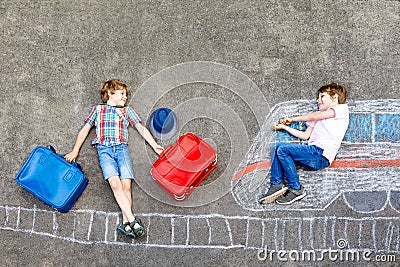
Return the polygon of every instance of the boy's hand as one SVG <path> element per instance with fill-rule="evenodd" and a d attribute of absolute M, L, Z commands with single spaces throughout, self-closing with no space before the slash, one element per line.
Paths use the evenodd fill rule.
<path fill-rule="evenodd" d="M 278 130 L 285 130 L 286 126 L 285 124 L 279 123 L 281 124 L 276 124 L 272 125 L 272 127 L 275 131 Z"/>
<path fill-rule="evenodd" d="M 159 155 L 161 154 L 164 149 L 163 147 L 157 144 L 154 148 L 153 146 L 154 151 Z"/>
<path fill-rule="evenodd" d="M 65 158 L 67 162 L 71 163 L 73 160 L 74 162 L 77 157 L 79 152 L 73 151 L 69 153 L 64 156 L 64 158 Z"/>
<path fill-rule="evenodd" d="M 280 124 L 287 125 L 291 124 L 293 121 L 293 119 L 288 117 L 283 119 L 280 121 Z"/>

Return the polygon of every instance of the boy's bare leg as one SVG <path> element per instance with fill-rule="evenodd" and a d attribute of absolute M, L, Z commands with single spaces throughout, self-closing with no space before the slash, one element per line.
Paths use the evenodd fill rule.
<path fill-rule="evenodd" d="M 123 220 L 126 221 L 124 220 L 131 222 L 135 220 L 135 216 L 134 216 L 131 208 L 132 204 L 131 198 L 128 197 L 123 188 L 122 182 L 121 181 L 118 176 L 113 176 L 108 179 L 108 181 L 113 192 L 115 198 L 122 212 L 123 216 Z"/>
<path fill-rule="evenodd" d="M 122 188 L 129 201 L 130 208 L 132 211 L 132 200 L 131 183 L 132 185 L 131 179 L 123 179 L 122 181 L 121 179 L 122 187 Z M 123 222 L 127 222 L 128 220 L 128 219 L 124 213 L 123 214 Z"/>

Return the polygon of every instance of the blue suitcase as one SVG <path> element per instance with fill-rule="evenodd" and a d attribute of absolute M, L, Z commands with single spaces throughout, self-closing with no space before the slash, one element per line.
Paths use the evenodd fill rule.
<path fill-rule="evenodd" d="M 88 179 L 84 174 L 80 165 L 74 162 L 70 163 L 66 161 L 62 155 L 58 155 L 52 145 L 48 148 L 40 146 L 33 150 L 17 174 L 15 179 L 17 183 L 40 200 L 59 211 L 64 213 L 69 211 L 84 191 L 88 183 Z"/>

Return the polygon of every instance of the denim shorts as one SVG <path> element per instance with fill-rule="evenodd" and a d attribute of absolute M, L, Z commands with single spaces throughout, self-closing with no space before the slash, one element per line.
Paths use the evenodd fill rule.
<path fill-rule="evenodd" d="M 98 155 L 100 163 L 101 168 L 103 173 L 104 181 L 113 176 L 117 176 L 121 179 L 134 179 L 134 174 L 132 164 L 127 144 L 123 144 L 114 146 L 105 146 L 97 144 Z"/>

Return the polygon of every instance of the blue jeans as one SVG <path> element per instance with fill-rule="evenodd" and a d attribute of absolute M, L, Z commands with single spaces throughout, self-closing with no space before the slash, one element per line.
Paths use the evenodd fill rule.
<path fill-rule="evenodd" d="M 309 145 L 285 143 L 276 143 L 271 148 L 270 155 L 271 153 L 271 184 L 274 185 L 283 183 L 285 174 L 288 187 L 298 190 L 300 189 L 299 177 L 296 168 L 296 164 L 309 170 L 319 170 L 329 166 L 329 160 L 322 155 L 323 149 L 313 145 Z"/>

